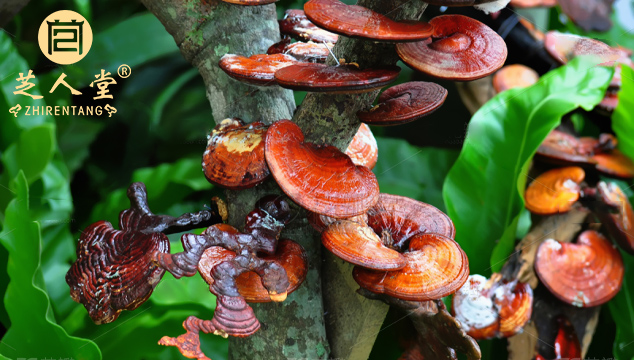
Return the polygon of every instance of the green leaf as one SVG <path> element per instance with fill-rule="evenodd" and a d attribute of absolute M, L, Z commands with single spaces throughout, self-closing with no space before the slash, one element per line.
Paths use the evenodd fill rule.
<path fill-rule="evenodd" d="M 515 238 L 519 215 L 524 205 L 523 196 L 529 162 L 538 147 L 550 131 L 560 124 L 562 116 L 580 106 L 588 110 L 593 108 L 602 98 L 612 74 L 611 69 L 593 66 L 599 62 L 586 59 L 575 59 L 567 65 L 553 71 L 542 77 L 537 84 L 525 89 L 514 89 L 501 93 L 485 104 L 473 117 L 469 125 L 467 137 L 459 157 L 445 180 L 443 194 L 448 213 L 456 227 L 456 238 L 469 257 L 471 272 L 486 275 L 491 268 L 490 262 L 496 263 L 495 269 L 502 265 L 499 260 L 506 258 L 512 250 Z"/>
<path fill-rule="evenodd" d="M 444 205 L 441 193 L 443 181 L 450 168 L 458 156 L 458 151 L 451 149 L 429 148 L 419 148 L 411 145 L 404 140 L 399 139 L 376 137 L 379 150 L 379 158 L 374 170 L 380 185 L 381 192 L 405 196 L 425 202 L 444 210 Z"/>
<path fill-rule="evenodd" d="M 4 302 L 12 324 L 0 343 L 0 352 L 14 357 L 43 358 L 58 354 L 78 359 L 101 359 L 101 354 L 98 348 L 92 341 L 71 336 L 55 321 L 47 294 L 40 263 L 42 246 L 39 224 L 31 220 L 29 209 L 29 189 L 26 177 L 21 170 L 10 186 L 17 196 L 7 205 L 3 230 L 0 236 L 0 243 L 8 250 L 9 256 L 7 271 L 11 280 L 6 291 Z"/>
<path fill-rule="evenodd" d="M 619 141 L 619 149 L 625 154 L 634 160 L 634 70 L 623 64 L 621 72 L 622 82 L 621 89 L 619 93 L 619 102 L 612 116 L 612 127 Z"/>

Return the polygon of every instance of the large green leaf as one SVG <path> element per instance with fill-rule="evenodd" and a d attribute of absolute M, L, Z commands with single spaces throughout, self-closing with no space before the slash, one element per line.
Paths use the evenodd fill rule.
<path fill-rule="evenodd" d="M 45 286 L 40 262 L 42 245 L 39 224 L 31 220 L 29 209 L 29 187 L 24 173 L 20 171 L 11 184 L 15 197 L 9 204 L 5 212 L 5 220 L 0 242 L 8 250 L 9 256 L 7 271 L 11 280 L 6 291 L 4 302 L 12 324 L 0 343 L 0 352 L 10 357 L 45 358 L 54 355 L 73 357 L 75 359 L 101 359 L 101 354 L 97 346 L 91 341 L 71 336 L 55 321 Z"/>
<path fill-rule="evenodd" d="M 444 178 L 458 156 L 458 151 L 453 149 L 427 148 L 419 148 L 411 145 L 404 140 L 378 137 L 377 142 L 380 156 L 374 170 L 380 185 L 381 192 L 405 196 L 428 203 L 444 210 L 444 205 L 441 192 Z"/>
<path fill-rule="evenodd" d="M 622 82 L 621 89 L 619 93 L 619 103 L 612 116 L 612 126 L 619 140 L 619 149 L 624 153 L 634 160 L 634 70 L 628 66 L 622 65 Z"/>
<path fill-rule="evenodd" d="M 616 336 L 613 348 L 613 354 L 616 360 L 634 360 L 634 261 L 634 257 L 622 251 L 621 252 L 625 267 L 625 273 L 621 290 L 609 303 L 609 308 L 616 325 Z M 634 203 L 634 192 L 631 185 L 623 181 L 611 180 L 605 180 L 616 182 L 630 199 L 630 202 Z"/>
<path fill-rule="evenodd" d="M 443 194 L 449 215 L 455 223 L 457 238 L 469 257 L 471 273 L 488 273 L 490 269 L 498 270 L 512 250 L 520 212 L 524 205 L 523 196 L 529 162 L 538 147 L 550 131 L 560 124 L 562 116 L 578 107 L 590 110 L 601 100 L 612 74 L 612 70 L 593 66 L 597 63 L 587 59 L 575 59 L 570 63 L 543 76 L 537 84 L 525 89 L 514 89 L 501 93 L 485 104 L 471 119 L 463 148 L 458 159 L 450 171 L 444 183 Z"/>

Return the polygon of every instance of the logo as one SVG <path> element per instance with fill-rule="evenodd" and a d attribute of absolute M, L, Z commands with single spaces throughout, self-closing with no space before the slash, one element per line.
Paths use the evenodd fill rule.
<path fill-rule="evenodd" d="M 50 14 L 42 23 L 39 29 L 38 36 L 38 40 L 40 48 L 43 53 L 49 60 L 62 65 L 67 65 L 75 63 L 84 58 L 90 49 L 93 40 L 93 36 L 91 28 L 87 20 L 80 14 L 73 11 L 66 10 L 62 10 Z"/>

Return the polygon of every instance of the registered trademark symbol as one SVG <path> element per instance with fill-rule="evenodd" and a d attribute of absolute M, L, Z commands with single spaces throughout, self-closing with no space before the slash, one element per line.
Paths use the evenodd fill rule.
<path fill-rule="evenodd" d="M 131 74 L 131 68 L 127 64 L 124 64 L 120 65 L 117 71 L 119 76 L 122 78 L 126 78 L 130 76 Z"/>

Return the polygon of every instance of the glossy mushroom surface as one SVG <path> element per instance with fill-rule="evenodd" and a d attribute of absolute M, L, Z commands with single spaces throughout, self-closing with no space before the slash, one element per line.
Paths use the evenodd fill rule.
<path fill-rule="evenodd" d="M 444 102 L 447 96 L 447 90 L 438 84 L 429 82 L 409 82 L 391 87 L 384 91 L 380 96 L 378 101 L 378 105 L 367 111 L 360 111 L 356 114 L 362 122 L 367 124 L 385 126 L 398 125 L 410 122 L 432 113 L 440 107 Z"/>
<path fill-rule="evenodd" d="M 415 235 L 419 233 L 431 233 L 438 234 L 453 239 L 455 236 L 455 228 L 450 218 L 444 213 L 432 205 L 421 202 L 407 197 L 382 193 L 379 196 L 379 201 L 367 211 L 368 220 L 368 224 L 383 240 L 386 245 L 403 250 L 407 250 L 409 240 Z"/>
<path fill-rule="evenodd" d="M 609 134 L 601 134 L 599 139 L 584 137 L 578 138 L 573 135 L 557 130 L 553 130 L 542 143 L 539 147 L 536 155 L 541 159 L 548 162 L 559 164 L 571 165 L 575 164 L 584 165 L 597 163 L 592 157 L 592 155 L 611 151 L 617 146 L 617 141 L 615 137 Z"/>
<path fill-rule="evenodd" d="M 281 34 L 291 36 L 299 40 L 306 41 L 312 41 L 318 43 L 328 43 L 335 44 L 338 39 L 338 35 L 318 27 L 309 20 L 303 10 L 294 9 L 286 10 L 284 20 L 278 20 Z"/>
<path fill-rule="evenodd" d="M 418 41 L 428 38 L 432 33 L 432 26 L 426 22 L 416 21 L 398 22 L 362 6 L 354 5 L 347 5 L 337 0 L 310 0 L 304 6 L 304 11 L 308 19 L 318 26 L 332 32 L 342 35 L 379 41 L 397 42 L 410 41 Z"/>
<path fill-rule="evenodd" d="M 309 211 L 332 217 L 343 218 L 355 216 L 363 213 L 378 201 L 379 187 L 375 176 L 367 167 L 355 165 L 349 157 L 333 146 L 320 146 L 304 141 L 304 136 L 300 128 L 290 120 L 280 120 L 269 127 L 266 137 L 265 156 L 271 172 L 276 181 L 283 191 L 294 201 Z"/>
<path fill-rule="evenodd" d="M 630 158 L 625 155 L 618 149 L 615 149 L 610 152 L 595 154 L 591 159 L 596 162 L 596 169 L 608 175 L 627 179 L 634 178 L 634 163 Z"/>
<path fill-rule="evenodd" d="M 580 196 L 581 192 L 580 183 L 585 179 L 585 171 L 579 167 L 567 167 L 563 168 L 558 168 L 545 172 L 532 181 L 527 188 L 525 194 L 525 202 L 526 208 L 534 214 L 547 215 L 561 213 L 569 211 Z"/>
<path fill-rule="evenodd" d="M 306 62 L 325 63 L 330 53 L 329 49 L 332 49 L 333 45 L 331 44 L 327 44 L 311 42 L 300 42 L 290 43 L 290 37 L 280 42 L 273 45 L 267 50 L 267 54 L 287 54 L 302 62 Z"/>
<path fill-rule="evenodd" d="M 369 126 L 362 123 L 354 137 L 345 152 L 345 154 L 349 156 L 355 165 L 367 166 L 369 169 L 373 169 L 378 160 L 378 146 L 375 138 Z"/>
<path fill-rule="evenodd" d="M 400 67 L 394 66 L 372 69 L 360 69 L 352 65 L 347 65 L 329 66 L 322 64 L 304 63 L 285 67 L 275 72 L 275 79 L 280 86 L 294 90 L 317 92 L 340 93 L 355 93 L 368 92 L 383 87 L 396 79 L 400 71 Z"/>
<path fill-rule="evenodd" d="M 422 233 L 412 237 L 409 243 L 409 250 L 402 255 L 406 258 L 407 265 L 403 269 L 389 272 L 369 270 L 356 266 L 353 271 L 353 277 L 360 286 L 374 293 L 388 295 L 400 299 L 415 301 L 422 301 L 438 299 L 453 293 L 462 286 L 467 279 L 469 273 L 467 256 L 456 242 L 450 238 L 437 234 L 430 234 Z"/>
<path fill-rule="evenodd" d="M 327 249 L 340 258 L 353 264 L 361 266 L 365 268 L 377 270 L 398 270 L 406 267 L 406 259 L 399 252 L 384 245 L 378 235 L 370 228 L 352 221 L 346 220 L 340 220 L 328 226 L 321 234 L 322 243 Z"/>
<path fill-rule="evenodd" d="M 297 59 L 285 54 L 275 54 L 271 55 L 265 54 L 259 54 L 248 57 L 232 54 L 226 54 L 220 59 L 219 64 L 220 68 L 229 76 L 237 80 L 254 85 L 263 86 L 269 86 L 276 85 L 274 78 L 275 72 L 280 69 L 298 63 Z"/>
<path fill-rule="evenodd" d="M 222 0 L 220 1 L 237 5 L 248 6 L 258 6 L 270 4 L 274 3 L 279 0 Z"/>
<path fill-rule="evenodd" d="M 454 295 L 452 299 L 452 311 L 457 319 L 461 322 L 463 328 L 469 335 L 478 340 L 488 339 L 496 337 L 508 337 L 517 334 L 530 319 L 532 312 L 532 301 L 533 297 L 532 290 L 528 284 L 515 281 L 508 281 L 502 280 L 500 274 L 494 274 L 490 280 L 478 274 L 470 275 L 468 280 Z"/>
<path fill-rule="evenodd" d="M 434 28 L 434 33 L 430 39 L 418 42 L 408 43 L 400 43 L 396 45 L 398 55 L 405 63 L 414 69 L 437 78 L 459 81 L 468 81 L 478 79 L 491 74 L 502 66 L 507 56 L 507 50 L 505 42 L 497 33 L 481 22 L 462 15 L 442 15 L 432 19 L 430 23 Z"/>
<path fill-rule="evenodd" d="M 264 156 L 264 138 L 267 128 L 263 123 L 257 122 L 250 124 L 246 124 L 239 119 L 225 119 L 217 125 L 209 136 L 207 148 L 203 155 L 203 169 L 206 179 L 213 184 L 234 190 L 250 188 L 264 181 L 270 174 Z"/>
<path fill-rule="evenodd" d="M 564 302 L 580 307 L 590 307 L 600 305 L 608 301 L 616 295 L 621 288 L 624 272 L 623 262 L 620 254 L 604 236 L 594 230 L 588 230 L 580 234 L 576 243 L 560 243 L 552 239 L 548 239 L 541 244 L 538 249 L 535 262 L 535 269 L 541 282 L 557 297 Z"/>
<path fill-rule="evenodd" d="M 599 218 L 611 237 L 617 242 L 622 249 L 629 253 L 634 255 L 634 211 L 628 198 L 616 183 L 606 183 L 602 181 L 597 184 L 598 192 L 603 202 L 608 205 L 611 209 L 602 209 L 598 214 Z"/>
<path fill-rule="evenodd" d="M 534 70 L 524 65 L 518 64 L 511 65 L 506 65 L 496 72 L 493 77 L 493 86 L 496 92 L 499 93 L 512 88 L 522 88 L 530 86 L 536 83 L 539 79 L 538 73 Z"/>

